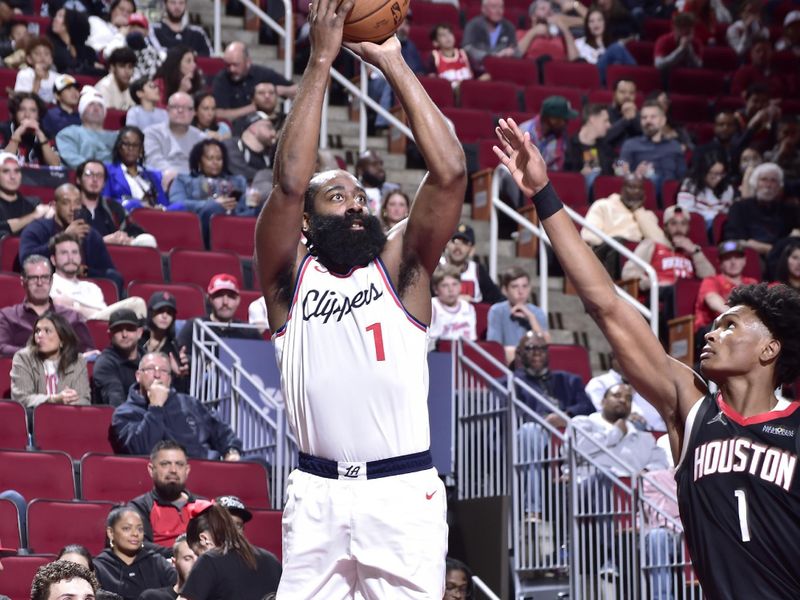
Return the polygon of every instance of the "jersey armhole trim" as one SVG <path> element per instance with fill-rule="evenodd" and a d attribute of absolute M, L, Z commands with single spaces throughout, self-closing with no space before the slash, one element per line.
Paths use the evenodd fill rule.
<path fill-rule="evenodd" d="M 286 322 L 273 334 L 273 338 L 282 336 L 285 332 L 287 326 L 292 317 L 294 308 L 298 297 L 300 287 L 305 271 L 310 264 L 312 256 L 309 252 L 302 260 L 297 271 L 297 277 L 293 289 L 287 313 Z"/>
<path fill-rule="evenodd" d="M 679 470 L 683 464 L 684 460 L 686 454 L 692 438 L 695 433 L 695 421 L 706 396 L 701 396 L 693 405 L 688 413 L 684 427 L 684 435 L 679 460 L 675 467 L 675 473 Z"/>
<path fill-rule="evenodd" d="M 428 332 L 428 326 L 427 326 L 416 318 L 408 311 L 402 302 L 395 288 L 391 279 L 388 274 L 388 270 L 380 257 L 376 257 L 375 262 L 378 268 L 378 270 L 387 288 L 396 304 L 400 308 L 411 323 L 424 332 Z"/>

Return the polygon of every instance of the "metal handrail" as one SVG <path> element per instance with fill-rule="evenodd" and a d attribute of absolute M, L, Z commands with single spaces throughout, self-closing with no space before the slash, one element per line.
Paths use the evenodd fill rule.
<path fill-rule="evenodd" d="M 490 276 L 496 280 L 497 276 L 498 244 L 498 235 L 499 227 L 497 213 L 498 209 L 518 224 L 524 227 L 539 239 L 540 299 L 540 306 L 546 315 L 548 311 L 547 276 L 548 276 L 546 255 L 544 251 L 545 245 L 551 246 L 551 242 L 542 228 L 532 223 L 499 199 L 499 179 L 497 175 L 500 170 L 508 170 L 501 164 L 496 168 L 492 178 L 490 193 L 491 199 L 490 224 L 490 249 L 489 264 Z M 615 284 L 616 292 L 650 321 L 651 330 L 658 336 L 658 282 L 655 270 L 633 252 L 588 222 L 577 212 L 565 205 L 564 209 L 571 219 L 596 234 L 619 253 L 642 268 L 645 272 L 650 283 L 649 298 L 649 308 Z"/>
<path fill-rule="evenodd" d="M 496 595 L 481 578 L 476 575 L 472 575 L 472 580 L 476 587 L 490 600 L 500 600 L 499 596 Z"/>

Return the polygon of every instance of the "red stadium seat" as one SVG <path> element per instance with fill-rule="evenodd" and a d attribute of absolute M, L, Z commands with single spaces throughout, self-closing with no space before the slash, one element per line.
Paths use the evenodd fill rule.
<path fill-rule="evenodd" d="M 686 129 L 694 140 L 697 146 L 710 142 L 714 135 L 714 125 L 710 122 L 691 122 L 686 124 Z"/>
<path fill-rule="evenodd" d="M 157 249 L 145 247 L 116 245 L 107 245 L 108 249 L 115 267 L 122 275 L 126 284 L 134 280 L 158 282 L 165 281 L 162 268 L 161 255 Z"/>
<path fill-rule="evenodd" d="M 34 445 L 41 450 L 59 450 L 65 452 L 77 460 L 87 452 L 110 453 L 114 452 L 110 439 L 111 435 L 111 421 L 114 410 L 112 406 L 71 406 L 52 404 L 41 404 L 34 409 L 33 422 L 33 433 Z"/>
<path fill-rule="evenodd" d="M 539 76 L 537 63 L 529 60 L 519 58 L 487 56 L 484 60 L 483 66 L 485 70 L 491 77 L 492 81 L 500 81 L 513 83 L 521 86 L 525 86 L 538 84 L 539 80 Z"/>
<path fill-rule="evenodd" d="M 563 202 L 571 207 L 584 207 L 588 205 L 588 193 L 585 179 L 580 173 L 566 172 L 550 172 L 548 176 Z"/>
<path fill-rule="evenodd" d="M 204 246 L 201 233 L 199 217 L 194 213 L 186 211 L 163 211 L 145 208 L 136 210 L 131 213 L 131 219 L 156 238 L 158 245 L 158 249 L 162 252 L 167 252 L 175 248 L 181 248 L 197 250 L 203 250 Z"/>
<path fill-rule="evenodd" d="M 39 567 L 49 563 L 55 559 L 55 555 L 39 556 L 28 555 L 26 556 L 14 556 L 3 559 L 3 569 L 0 573 L 0 588 L 3 594 L 7 595 L 12 600 L 29 600 L 31 591 L 31 583 Z"/>
<path fill-rule="evenodd" d="M 249 541 L 256 546 L 263 548 L 271 552 L 277 557 L 279 561 L 282 560 L 282 511 L 276 510 L 268 510 L 252 509 L 248 507 L 253 516 L 252 520 L 245 525 L 245 533 Z"/>
<path fill-rule="evenodd" d="M 488 327 L 488 313 L 492 305 L 489 303 L 482 302 L 478 303 L 474 303 L 473 306 L 476 312 L 476 333 L 479 341 L 484 341 L 486 338 Z"/>
<path fill-rule="evenodd" d="M 0 91 L 4 97 L 8 97 L 10 91 L 13 91 L 15 84 L 18 70 L 14 69 L 0 68 Z"/>
<path fill-rule="evenodd" d="M 645 95 L 657 89 L 662 89 L 661 71 L 652 66 L 610 65 L 608 68 L 606 81 L 608 89 L 613 89 L 616 82 L 622 79 L 633 81 L 636 85 L 637 91 L 641 91 Z"/>
<path fill-rule="evenodd" d="M 254 242 L 256 218 L 224 215 L 213 215 L 210 221 L 210 242 L 211 250 L 232 252 L 243 258 L 252 259 L 254 252 Z"/>
<path fill-rule="evenodd" d="M 20 275 L 15 273 L 0 273 L 0 308 L 18 304 L 23 301 L 25 294 L 24 290 L 20 282 Z"/>
<path fill-rule="evenodd" d="M 714 110 L 715 114 L 723 111 L 730 112 L 734 112 L 745 107 L 745 101 L 742 97 L 736 96 L 719 96 L 714 103 Z"/>
<path fill-rule="evenodd" d="M 100 287 L 106 304 L 109 305 L 116 303 L 119 299 L 118 289 L 116 285 L 112 280 L 105 278 L 89 278 L 88 280 Z"/>
<path fill-rule="evenodd" d="M 496 378 L 502 376 L 503 372 L 481 354 L 470 347 L 464 346 L 465 355 L 469 358 L 490 377 Z M 502 345 L 496 342 L 488 341 L 479 341 L 478 344 L 482 350 L 486 352 L 493 358 L 505 366 L 506 363 L 505 351 Z M 448 340 L 439 340 L 436 349 L 441 352 L 450 352 L 452 348 L 452 342 Z"/>
<path fill-rule="evenodd" d="M 593 200 L 609 197 L 612 193 L 620 193 L 624 179 L 622 177 L 601 175 L 596 178 L 592 186 L 593 192 Z M 650 180 L 645 179 L 644 184 L 646 197 L 645 200 L 645 207 L 651 210 L 657 210 L 658 208 L 655 187 Z"/>
<path fill-rule="evenodd" d="M 417 26 L 427 26 L 430 31 L 437 23 L 445 23 L 449 24 L 454 28 L 460 27 L 460 17 L 458 9 L 451 4 L 446 4 L 417 0 L 413 6 L 413 23 Z"/>
<path fill-rule="evenodd" d="M 669 78 L 669 88 L 670 94 L 676 94 L 699 95 L 708 98 L 713 98 L 720 95 L 727 87 L 724 73 L 715 70 L 706 69 L 676 68 L 670 71 Z"/>
<path fill-rule="evenodd" d="M 421 76 L 419 79 L 423 87 L 434 102 L 440 108 L 451 108 L 455 106 L 455 100 L 453 92 L 453 88 L 451 82 L 445 79 L 439 77 Z"/>
<path fill-rule="evenodd" d="M 646 17 L 643 22 L 643 26 L 642 39 L 655 41 L 660 35 L 671 32 L 671 21 L 667 18 Z"/>
<path fill-rule="evenodd" d="M 223 59 L 218 57 L 213 57 L 197 56 L 196 58 L 197 66 L 200 68 L 207 78 L 212 78 L 219 72 L 225 69 L 225 63 Z"/>
<path fill-rule="evenodd" d="M 722 239 L 723 229 L 727 218 L 726 214 L 721 213 L 716 215 L 712 223 L 712 242 L 715 244 L 721 243 Z"/>
<path fill-rule="evenodd" d="M 0 399 L 10 399 L 11 395 L 10 391 L 11 387 L 11 379 L 10 374 L 12 363 L 12 357 L 0 357 Z"/>
<path fill-rule="evenodd" d="M 474 79 L 461 82 L 460 88 L 460 104 L 462 108 L 484 110 L 501 113 L 520 109 L 519 97 L 521 88 L 513 83 L 494 81 L 483 81 Z"/>
<path fill-rule="evenodd" d="M 680 188 L 681 181 L 669 179 L 662 182 L 662 189 L 661 194 L 662 206 L 665 208 L 675 204 L 677 199 L 677 194 Z"/>
<path fill-rule="evenodd" d="M 499 159 L 493 150 L 493 146 L 497 144 L 499 140 L 495 139 L 483 139 L 478 141 L 478 163 L 479 169 L 493 169 L 497 167 L 499 163 Z"/>
<path fill-rule="evenodd" d="M 654 65 L 654 48 L 655 44 L 653 41 L 637 40 L 629 40 L 625 45 L 625 47 L 632 55 L 638 65 Z"/>
<path fill-rule="evenodd" d="M 169 267 L 171 280 L 186 283 L 194 283 L 205 289 L 213 275 L 220 273 L 227 273 L 235 276 L 239 282 L 239 286 L 243 288 L 243 275 L 241 263 L 238 256 L 232 252 L 224 251 L 204 251 L 173 249 L 169 255 Z"/>
<path fill-rule="evenodd" d="M 739 67 L 739 58 L 735 51 L 726 44 L 721 46 L 704 46 L 702 53 L 702 63 L 704 68 L 708 69 L 717 70 L 727 73 L 732 73 Z"/>
<path fill-rule="evenodd" d="M 548 97 L 555 95 L 563 96 L 568 100 L 574 110 L 580 111 L 583 105 L 583 99 L 586 93 L 585 89 L 555 86 L 542 86 L 535 85 L 526 87 L 524 92 L 525 110 L 538 114 L 541 108 L 542 102 Z"/>
<path fill-rule="evenodd" d="M 709 244 L 707 228 L 706 227 L 705 220 L 699 213 L 691 212 L 690 214 L 690 224 L 688 236 L 694 243 L 702 246 L 706 246 Z"/>
<path fill-rule="evenodd" d="M 473 143 L 490 135 L 494 130 L 494 125 L 492 117 L 488 112 L 481 110 L 460 109 L 452 108 L 442 108 L 443 114 L 453 122 L 459 140 L 463 143 Z"/>
<path fill-rule="evenodd" d="M 0 240 L 0 271 L 10 272 L 20 270 L 15 268 L 17 266 L 17 260 L 20 241 L 20 236 L 7 236 Z"/>
<path fill-rule="evenodd" d="M 137 296 L 147 300 L 153 293 L 164 291 L 171 293 L 175 297 L 177 305 L 177 312 L 176 319 L 180 320 L 205 316 L 207 313 L 206 309 L 204 289 L 195 284 L 181 284 L 156 283 L 133 281 L 128 286 L 128 296 Z"/>
<path fill-rule="evenodd" d="M 104 549 L 104 535 L 106 518 L 114 504 L 110 502 L 78 502 L 43 500 L 35 500 L 28 505 L 27 516 L 28 546 L 31 550 L 40 553 L 58 553 L 61 548 L 69 544 L 79 544 L 85 546 L 94 556 Z"/>
<path fill-rule="evenodd" d="M 270 507 L 268 490 L 267 471 L 262 465 L 254 462 L 233 462 L 198 460 L 191 460 L 190 488 L 193 493 L 210 498 L 222 495 L 237 495 L 247 507 L 266 508 Z"/>
<path fill-rule="evenodd" d="M 696 122 L 708 122 L 711 118 L 709 114 L 710 105 L 707 96 L 676 94 L 670 94 L 670 116 L 679 123 Z"/>
<path fill-rule="evenodd" d="M 51 187 L 23 185 L 19 189 L 19 194 L 27 198 L 32 199 L 38 198 L 41 202 L 41 203 L 48 204 L 53 202 L 55 189 Z"/>
<path fill-rule="evenodd" d="M 600 88 L 600 82 L 599 71 L 596 65 L 581 62 L 559 61 L 549 61 L 544 64 L 543 75 L 543 84 L 549 86 L 557 86 L 584 89 L 593 88 Z"/>
<path fill-rule="evenodd" d="M 550 369 L 567 371 L 578 375 L 582 378 L 584 385 L 592 378 L 591 367 L 588 350 L 582 346 L 574 345 L 549 344 L 549 365 Z"/>
<path fill-rule="evenodd" d="M 0 545 L 11 548 L 16 548 L 24 546 L 21 534 L 19 512 L 16 504 L 10 500 L 4 499 L 0 499 Z"/>
<path fill-rule="evenodd" d="M 152 489 L 152 481 L 149 475 L 147 466 L 149 461 L 148 457 L 130 456 L 122 456 L 92 453 L 88 453 L 81 458 L 80 463 L 82 498 L 85 500 L 123 503 Z"/>
<path fill-rule="evenodd" d="M 248 309 L 250 304 L 254 301 L 262 297 L 263 293 L 259 290 L 240 290 L 240 303 L 234 317 L 248 323 Z"/>
<path fill-rule="evenodd" d="M 678 279 L 674 286 L 674 305 L 675 317 L 677 317 L 694 314 L 695 304 L 698 293 L 701 283 L 701 279 Z"/>
<path fill-rule="evenodd" d="M 63 452 L 46 451 L 32 452 L 9 450 L 0 450 L 0 490 L 15 489 L 28 500 L 36 498 L 63 499 L 70 500 L 75 497 L 75 489 L 72 462 L 69 456 Z"/>
<path fill-rule="evenodd" d="M 104 129 L 112 131 L 116 131 L 125 126 L 127 111 L 109 108 L 106 111 L 104 122 Z"/>
<path fill-rule="evenodd" d="M 86 321 L 95 348 L 102 351 L 103 350 L 110 345 L 110 337 L 108 331 L 108 321 L 104 320 L 90 319 Z"/>
<path fill-rule="evenodd" d="M 28 432 L 26 410 L 21 404 L 15 401 L 8 401 L 4 400 L 0 402 L 0 439 L 3 448 L 21 450 L 25 450 L 28 445 Z"/>

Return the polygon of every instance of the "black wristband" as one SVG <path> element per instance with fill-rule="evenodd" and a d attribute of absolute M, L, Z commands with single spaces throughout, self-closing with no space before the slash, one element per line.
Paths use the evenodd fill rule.
<path fill-rule="evenodd" d="M 537 212 L 539 219 L 543 220 L 551 216 L 563 208 L 563 204 L 560 199 L 551 182 L 548 182 L 547 185 L 534 195 L 532 200 Z"/>

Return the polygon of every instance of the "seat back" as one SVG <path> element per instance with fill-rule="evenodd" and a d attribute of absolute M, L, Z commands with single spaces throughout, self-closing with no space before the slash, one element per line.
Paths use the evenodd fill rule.
<path fill-rule="evenodd" d="M 211 250 L 218 251 L 229 251 L 247 259 L 252 259 L 254 252 L 254 242 L 256 218 L 224 215 L 213 215 L 210 222 L 210 242 Z"/>
<path fill-rule="evenodd" d="M 104 535 L 106 518 L 114 504 L 110 502 L 73 502 L 46 500 L 35 500 L 28 505 L 27 513 L 28 547 L 37 553 L 58 553 L 61 548 L 69 544 L 79 544 L 85 546 L 94 556 L 104 548 Z"/>
<path fill-rule="evenodd" d="M 249 318 L 248 308 L 252 302 L 261 298 L 263 294 L 260 290 L 240 290 L 240 303 L 234 316 L 234 318 L 239 319 L 245 322 L 248 322 Z"/>
<path fill-rule="evenodd" d="M 493 120 L 491 116 L 488 112 L 481 110 L 447 108 L 443 108 L 442 111 L 444 115 L 452 121 L 459 139 L 463 143 L 472 143 L 482 138 L 487 137 L 487 132 L 493 131 Z"/>
<path fill-rule="evenodd" d="M 473 304 L 476 314 L 476 333 L 478 340 L 482 341 L 486 339 L 488 328 L 488 314 L 492 305 L 489 303 L 482 302 Z"/>
<path fill-rule="evenodd" d="M 29 501 L 36 498 L 62 499 L 69 500 L 75 498 L 75 488 L 72 461 L 65 452 L 47 451 L 30 452 L 14 450 L 0 450 L 0 490 L 14 489 Z"/>
<path fill-rule="evenodd" d="M 148 457 L 134 456 L 124 456 L 92 453 L 88 453 L 80 459 L 82 499 L 86 500 L 124 503 L 152 489 L 152 481 L 149 475 L 147 467 L 149 461 Z"/>
<path fill-rule="evenodd" d="M 10 399 L 11 395 L 10 389 L 11 387 L 11 378 L 10 374 L 12 363 L 12 357 L 0 357 L 0 399 Z"/>
<path fill-rule="evenodd" d="M 0 590 L 12 600 L 29 600 L 31 591 L 31 583 L 38 568 L 52 561 L 55 557 L 51 555 L 45 556 L 14 556 L 3 559 L 3 569 L 0 573 Z"/>
<path fill-rule="evenodd" d="M 140 296 L 146 300 L 154 293 L 164 291 L 171 293 L 175 298 L 177 306 L 177 319 L 182 320 L 197 317 L 202 317 L 206 315 L 205 299 L 203 288 L 195 284 L 174 283 L 170 284 L 164 283 L 152 283 L 135 281 L 128 284 L 128 296 Z"/>
<path fill-rule="evenodd" d="M 677 280 L 674 286 L 674 312 L 676 317 L 694 314 L 696 300 L 701 283 L 699 279 L 684 279 Z"/>
<path fill-rule="evenodd" d="M 76 460 L 88 452 L 113 453 L 113 448 L 110 440 L 111 432 L 111 421 L 114 410 L 112 406 L 73 406 L 53 404 L 41 404 L 34 410 L 33 421 L 33 435 L 35 447 L 44 450 L 61 450 Z"/>
<path fill-rule="evenodd" d="M 198 495 L 211 498 L 223 495 L 237 495 L 247 507 L 268 508 L 269 504 L 267 474 L 266 469 L 260 464 L 253 462 L 233 462 L 198 460 L 191 460 L 191 472 L 188 485 L 192 492 Z"/>
<path fill-rule="evenodd" d="M 525 59 L 506 57 L 487 56 L 484 60 L 483 65 L 485 70 L 491 77 L 492 81 L 507 82 L 522 86 L 526 86 L 539 83 L 539 76 L 537 63 Z"/>
<path fill-rule="evenodd" d="M 622 79 L 633 81 L 636 85 L 637 90 L 646 95 L 655 90 L 662 88 L 662 80 L 660 71 L 652 66 L 610 65 L 607 70 L 607 76 L 606 80 L 608 89 L 614 89 L 616 82 Z"/>
<path fill-rule="evenodd" d="M 11 548 L 16 548 L 25 546 L 21 536 L 19 512 L 16 504 L 10 500 L 6 499 L 0 499 L 0 545 Z"/>
<path fill-rule="evenodd" d="M 111 305 L 119 301 L 119 293 L 116 285 L 111 279 L 97 277 L 88 279 L 91 282 L 98 286 L 101 290 L 106 304 Z"/>
<path fill-rule="evenodd" d="M 89 331 L 95 348 L 101 351 L 110 345 L 110 342 L 108 330 L 108 320 L 103 320 L 91 319 L 86 321 L 87 327 Z"/>
<path fill-rule="evenodd" d="M 430 97 L 439 108 L 451 108 L 455 106 L 455 100 L 452 85 L 450 81 L 439 77 L 422 76 L 419 78 L 423 87 Z"/>
<path fill-rule="evenodd" d="M 252 520 L 245 525 L 245 533 L 249 541 L 256 546 L 263 548 L 271 552 L 277 557 L 279 561 L 282 560 L 282 511 L 276 510 L 253 509 L 247 508 L 253 515 Z"/>
<path fill-rule="evenodd" d="M 0 271 L 10 272 L 15 271 L 15 266 L 18 267 L 17 260 L 20 242 L 20 236 L 6 236 L 0 240 Z"/>
<path fill-rule="evenodd" d="M 131 219 L 156 238 L 159 250 L 166 253 L 176 247 L 199 250 L 204 248 L 201 231 L 199 217 L 194 213 L 186 211 L 164 211 L 146 208 L 134 210 L 131 214 Z"/>
<path fill-rule="evenodd" d="M 158 282 L 164 281 L 160 251 L 154 248 L 118 245 L 107 245 L 108 249 L 115 267 L 122 275 L 126 284 L 136 280 Z"/>
<path fill-rule="evenodd" d="M 584 177 L 580 173 L 570 172 L 551 172 L 549 176 L 554 188 L 558 191 L 559 196 L 564 203 L 572 207 L 584 207 L 588 205 L 588 193 Z"/>
<path fill-rule="evenodd" d="M 26 449 L 28 442 L 28 437 L 27 420 L 25 408 L 19 403 L 14 401 L 0 401 L 0 443 L 4 448 L 22 450 Z"/>
<path fill-rule="evenodd" d="M 586 348 L 578 345 L 556 344 L 550 344 L 548 348 L 549 350 L 549 369 L 566 371 L 580 376 L 583 381 L 584 385 L 592 378 L 589 354 Z"/>
<path fill-rule="evenodd" d="M 500 113 L 520 110 L 519 98 L 521 87 L 513 83 L 498 81 L 484 81 L 474 79 L 463 81 L 460 85 L 460 104 L 462 108 L 484 110 Z"/>
<path fill-rule="evenodd" d="M 228 273 L 237 277 L 240 287 L 243 287 L 243 274 L 240 260 L 238 256 L 232 252 L 224 251 L 201 251 L 195 250 L 173 249 L 169 256 L 169 267 L 172 280 L 184 283 L 193 283 L 205 289 L 214 275 L 220 273 Z"/>
<path fill-rule="evenodd" d="M 543 75 L 543 84 L 550 86 L 562 86 L 583 89 L 600 87 L 599 71 L 596 65 L 588 63 L 564 61 L 549 61 L 544 64 Z"/>

